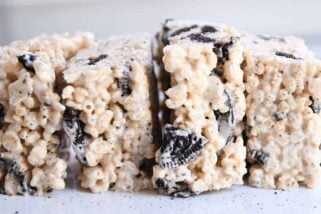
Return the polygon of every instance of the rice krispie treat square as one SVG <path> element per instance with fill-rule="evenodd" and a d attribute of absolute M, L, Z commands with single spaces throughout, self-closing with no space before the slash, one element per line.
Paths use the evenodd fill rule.
<path fill-rule="evenodd" d="M 243 50 L 240 44 L 240 35 L 234 28 L 202 22 L 197 22 L 166 20 L 162 29 L 158 34 L 158 51 L 156 51 L 156 57 L 160 63 L 161 72 L 160 76 L 165 94 L 165 104 L 167 109 L 163 110 L 163 130 L 162 144 L 156 155 L 157 164 L 153 169 L 153 185 L 162 193 L 184 197 L 206 191 L 217 190 L 230 187 L 234 184 L 243 184 L 243 176 L 246 172 L 245 162 L 246 152 L 242 137 L 243 125 L 242 121 L 245 113 L 245 102 L 243 78 L 241 67 Z"/>
<path fill-rule="evenodd" d="M 320 182 L 321 174 L 321 152 L 320 148 L 321 138 L 321 63 L 313 58 L 313 54 L 308 49 L 302 40 L 293 36 L 281 37 L 257 36 L 246 34 L 241 37 L 245 50 L 244 55 L 245 59 L 243 64 L 246 86 L 246 101 L 247 105 L 246 116 L 246 131 L 248 159 L 250 165 L 249 172 L 249 184 L 257 187 L 285 189 L 296 187 L 300 184 L 309 187 L 314 187 Z"/>
<path fill-rule="evenodd" d="M 127 36 L 113 37 L 100 41 L 93 47 L 78 53 L 71 61 L 64 73 L 64 78 L 68 84 L 63 91 L 63 98 L 67 107 L 64 116 L 64 127 L 66 135 L 71 143 L 83 168 L 79 177 L 82 187 L 87 188 L 94 192 L 104 192 L 109 189 L 117 191 L 136 191 L 152 187 L 150 178 L 152 173 L 152 167 L 155 163 L 154 158 L 157 138 L 153 136 L 157 133 L 157 101 L 156 80 L 152 68 L 151 43 L 150 36 L 143 34 L 136 34 Z"/>
<path fill-rule="evenodd" d="M 25 41 L 18 41 L 4 47 L 0 47 L 0 192 L 8 195 L 23 194 L 29 193 L 39 195 L 55 189 L 63 189 L 65 186 L 64 178 L 66 174 L 67 163 L 59 156 L 58 148 L 61 142 L 59 132 L 62 127 L 62 116 L 65 108 L 62 104 L 58 91 L 57 79 L 66 65 L 66 61 L 70 58 L 79 50 L 86 47 L 92 43 L 93 37 L 90 33 L 81 33 L 69 34 L 64 34 L 44 35 Z"/>

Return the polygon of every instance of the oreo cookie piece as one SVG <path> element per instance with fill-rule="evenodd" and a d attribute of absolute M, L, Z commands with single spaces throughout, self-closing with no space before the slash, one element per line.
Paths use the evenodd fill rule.
<path fill-rule="evenodd" d="M 211 43 L 215 42 L 215 39 L 202 35 L 204 34 L 198 33 L 195 33 L 191 34 L 187 36 L 191 41 L 195 41 L 201 43 Z"/>
<path fill-rule="evenodd" d="M 302 59 L 297 57 L 296 57 L 292 54 L 278 51 L 274 53 L 276 54 L 275 55 L 279 56 L 293 59 L 297 60 L 298 59 Z"/>
<path fill-rule="evenodd" d="M 223 113 L 218 110 L 214 111 L 215 116 L 218 124 L 218 130 L 221 136 L 222 136 L 226 139 L 226 143 L 230 142 L 233 138 L 233 134 L 234 128 L 236 123 L 234 110 L 232 97 L 231 97 L 230 93 L 226 90 L 224 92 L 227 98 L 226 105 L 227 105 L 229 110 L 227 112 Z"/>
<path fill-rule="evenodd" d="M 171 21 L 173 21 L 173 19 L 166 19 L 163 24 L 162 35 L 162 42 L 164 46 L 169 44 L 169 34 L 170 28 L 166 25 Z"/>
<path fill-rule="evenodd" d="M 21 167 L 17 161 L 13 159 L 14 160 L 10 160 L 6 161 L 6 171 L 7 175 L 14 177 L 18 184 L 18 192 L 22 194 L 24 194 L 29 193 L 28 188 L 28 182 L 24 173 L 21 168 Z"/>
<path fill-rule="evenodd" d="M 22 54 L 24 55 L 17 56 L 18 60 L 23 66 L 26 70 L 31 72 L 34 73 L 35 73 L 34 66 L 33 68 L 33 63 L 37 58 L 37 56 L 32 54 Z"/>
<path fill-rule="evenodd" d="M 229 48 L 240 38 L 232 37 L 231 37 L 229 41 L 230 42 L 222 43 L 224 42 L 215 43 L 214 45 L 213 52 L 217 55 L 218 59 L 218 63 L 224 64 L 228 59 L 229 61 Z"/>
<path fill-rule="evenodd" d="M 191 191 L 190 187 L 189 187 L 188 183 L 187 183 L 184 181 L 178 181 L 180 182 L 175 182 L 174 189 L 175 187 L 176 191 L 172 193 L 171 194 L 172 197 L 179 198 L 187 198 L 191 196 L 195 195 L 195 193 Z"/>
<path fill-rule="evenodd" d="M 84 130 L 84 126 L 83 122 L 79 118 L 81 111 L 75 109 L 70 107 L 67 107 L 65 111 L 63 117 L 64 117 L 63 128 L 64 126 L 64 131 L 67 137 L 73 148 L 76 153 L 77 157 L 82 164 L 87 164 L 87 161 L 85 155 L 85 147 L 88 143 L 86 140 L 86 136 Z"/>
<path fill-rule="evenodd" d="M 266 41 L 275 40 L 279 41 L 280 42 L 285 42 L 285 39 L 281 37 L 270 36 L 258 35 L 259 38 Z"/>
<path fill-rule="evenodd" d="M 30 185 L 29 183 L 28 185 L 28 191 L 30 195 L 35 195 L 38 190 L 38 188 Z"/>
<path fill-rule="evenodd" d="M 158 178 L 155 182 L 155 185 L 158 190 L 161 194 L 167 194 L 173 197 L 174 198 L 186 198 L 196 194 L 195 193 L 191 191 L 189 186 L 188 183 L 184 182 L 185 181 L 172 182 L 165 179 Z"/>
<path fill-rule="evenodd" d="M 93 58 L 91 58 L 87 59 L 89 60 L 88 65 L 94 65 L 100 61 L 106 58 L 107 58 L 108 55 L 106 54 L 102 54 L 97 57 Z"/>
<path fill-rule="evenodd" d="M 12 175 L 15 176 L 20 177 L 24 177 L 24 175 L 20 168 L 20 167 L 17 161 L 16 160 L 12 160 L 8 162 L 7 169 L 7 173 Z"/>
<path fill-rule="evenodd" d="M 0 130 L 4 124 L 5 110 L 4 106 L 0 103 Z"/>
<path fill-rule="evenodd" d="M 169 188 L 167 184 L 164 179 L 158 178 L 155 182 L 155 184 L 157 188 L 161 193 L 165 193 L 167 192 Z"/>
<path fill-rule="evenodd" d="M 4 159 L 0 157 L 0 171 L 7 171 L 7 165 L 5 160 Z"/>
<path fill-rule="evenodd" d="M 204 33 L 214 33 L 218 31 L 214 26 L 206 25 L 205 25 L 201 27 L 201 32 Z"/>
<path fill-rule="evenodd" d="M 187 130 L 179 128 L 169 124 L 166 124 L 163 131 L 163 140 L 162 145 L 160 151 L 161 155 L 160 156 L 159 163 L 162 168 L 174 168 L 185 164 L 189 161 L 197 157 L 208 140 L 205 137 L 197 135 Z"/>
<path fill-rule="evenodd" d="M 275 112 L 273 115 L 276 120 L 279 121 L 280 121 L 286 118 L 287 117 L 286 113 L 282 112 Z"/>
<path fill-rule="evenodd" d="M 192 26 L 184 27 L 182 28 L 177 30 L 170 34 L 170 37 L 173 37 L 181 34 L 185 32 L 187 32 L 198 27 L 198 25 L 190 25 Z"/>
<path fill-rule="evenodd" d="M 124 68 L 122 73 L 122 77 L 118 78 L 117 79 L 117 85 L 121 90 L 122 91 L 121 96 L 125 96 L 130 95 L 132 91 L 130 86 L 131 82 L 130 73 L 132 69 L 129 63 L 125 63 Z"/>
<path fill-rule="evenodd" d="M 309 98 L 312 103 L 311 104 L 309 107 L 312 109 L 313 113 L 319 114 L 321 110 L 321 102 L 315 99 L 311 96 Z"/>
<path fill-rule="evenodd" d="M 253 149 L 255 150 L 251 150 L 250 155 L 253 161 L 259 164 L 263 165 L 267 163 L 270 155 L 262 150 L 261 150 Z"/>

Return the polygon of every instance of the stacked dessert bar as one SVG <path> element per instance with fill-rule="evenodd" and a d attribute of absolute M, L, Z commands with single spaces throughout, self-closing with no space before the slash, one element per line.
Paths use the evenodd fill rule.
<path fill-rule="evenodd" d="M 86 33 L 78 33 L 74 34 L 64 34 L 44 35 L 25 41 L 17 41 L 5 47 L 0 48 L 0 192 L 11 195 L 18 194 L 36 194 L 40 195 L 54 189 L 62 189 L 66 186 L 64 181 L 67 166 L 66 161 L 62 159 L 60 155 L 62 116 L 65 109 L 58 92 L 60 87 L 57 83 L 61 77 L 62 72 L 66 67 L 67 62 L 79 50 L 88 47 L 93 41 L 93 35 Z"/>
<path fill-rule="evenodd" d="M 242 37 L 242 43 L 245 49 L 243 68 L 245 75 L 246 92 L 247 96 L 246 111 L 246 131 L 248 160 L 250 164 L 249 171 L 249 184 L 257 187 L 285 189 L 296 187 L 300 184 L 309 187 L 314 187 L 320 182 L 321 174 L 321 146 L 321 117 L 320 113 L 321 107 L 321 63 L 315 59 L 302 40 L 291 36 L 285 37 L 278 37 L 256 36 L 245 33 Z"/>
<path fill-rule="evenodd" d="M 154 186 L 162 192 L 183 197 L 211 190 L 216 190 L 229 187 L 233 184 L 243 184 L 243 176 L 246 172 L 245 163 L 246 152 L 242 137 L 242 123 L 245 112 L 245 102 L 243 76 L 241 65 L 243 59 L 240 35 L 234 28 L 199 22 L 177 21 L 167 20 L 158 36 L 159 45 L 158 58 L 163 58 L 161 68 L 164 76 L 168 75 L 169 77 L 163 78 L 168 88 L 163 87 L 166 98 L 165 102 L 166 108 L 163 115 L 167 115 L 163 121 L 162 145 L 157 153 L 156 160 L 158 164 L 154 167 L 153 180 Z"/>
<path fill-rule="evenodd" d="M 66 110 L 64 114 L 64 130 L 83 167 L 81 175 L 79 176 L 82 186 L 94 192 L 103 192 L 109 189 L 120 191 L 137 191 L 142 189 L 151 188 L 150 178 L 156 149 L 156 136 L 158 127 L 157 116 L 157 95 L 155 78 L 152 69 L 151 43 L 150 36 L 143 34 L 115 37 L 98 42 L 90 48 L 79 52 L 69 63 L 68 67 L 64 72 L 64 78 L 67 84 L 62 93 L 66 106 Z"/>

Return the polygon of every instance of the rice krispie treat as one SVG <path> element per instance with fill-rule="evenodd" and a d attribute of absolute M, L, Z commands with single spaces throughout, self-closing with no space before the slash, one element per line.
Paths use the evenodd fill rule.
<path fill-rule="evenodd" d="M 165 103 L 167 108 L 164 119 L 162 144 L 156 155 L 157 164 L 153 169 L 153 184 L 160 192 L 176 196 L 185 197 L 207 191 L 231 187 L 232 184 L 243 184 L 242 176 L 246 173 L 245 162 L 246 152 L 242 138 L 242 122 L 245 112 L 245 103 L 243 77 L 243 73 L 240 67 L 243 60 L 240 42 L 240 34 L 233 28 L 220 25 L 213 25 L 208 23 L 166 20 L 161 31 L 158 35 L 159 45 L 158 58 L 162 58 L 163 62 L 162 79 L 166 98 Z"/>
<path fill-rule="evenodd" d="M 64 34 L 44 35 L 25 41 L 21 41 L 15 42 L 5 47 L 0 47 L 0 192 L 8 195 L 23 194 L 33 194 L 40 195 L 46 192 L 56 189 L 62 189 L 65 187 L 64 178 L 66 174 L 66 162 L 59 157 L 58 149 L 60 142 L 59 130 L 62 128 L 62 115 L 65 109 L 57 92 L 58 88 L 56 81 L 59 75 L 66 65 L 66 61 L 70 58 L 79 50 L 86 47 L 92 42 L 93 38 L 92 34 L 84 33 L 69 34 Z"/>
<path fill-rule="evenodd" d="M 88 188 L 93 192 L 103 192 L 109 189 L 117 191 L 136 191 L 152 187 L 150 179 L 154 162 L 155 151 L 154 136 L 157 131 L 157 96 L 155 79 L 152 68 L 150 38 L 145 33 L 127 36 L 113 37 L 99 42 L 93 47 L 78 53 L 70 62 L 68 68 L 63 74 L 68 86 L 63 89 L 63 95 L 67 108 L 64 114 L 64 126 L 65 132 L 83 166 L 80 177 L 81 187 Z"/>
<path fill-rule="evenodd" d="M 313 58 L 313 54 L 309 51 L 302 40 L 291 36 L 280 38 L 276 37 L 256 36 L 247 34 L 242 37 L 242 41 L 245 50 L 243 67 L 245 75 L 247 96 L 246 125 L 247 148 L 250 167 L 249 184 L 257 187 L 286 189 L 296 187 L 300 184 L 309 187 L 314 187 L 320 182 L 321 174 L 321 153 L 320 149 L 321 137 L 321 64 Z"/>

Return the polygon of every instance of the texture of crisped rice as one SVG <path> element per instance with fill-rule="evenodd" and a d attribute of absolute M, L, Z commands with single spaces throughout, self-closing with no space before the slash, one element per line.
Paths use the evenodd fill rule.
<path fill-rule="evenodd" d="M 311 188 L 320 183 L 321 171 L 321 152 L 320 147 L 321 139 L 321 117 L 320 113 L 321 105 L 321 63 L 313 58 L 313 54 L 309 51 L 302 40 L 291 36 L 283 37 L 256 36 L 246 34 L 241 38 L 245 49 L 243 66 L 245 77 L 247 97 L 246 96 L 247 105 L 246 118 L 247 156 L 250 164 L 249 173 L 249 184 L 257 187 L 287 189 L 297 187 L 301 184 Z"/>
<path fill-rule="evenodd" d="M 82 187 L 87 188 L 94 192 L 104 192 L 110 189 L 116 191 L 136 191 L 152 187 L 150 177 L 154 163 L 155 149 L 153 135 L 157 127 L 157 116 L 155 108 L 157 98 L 155 89 L 156 85 L 152 67 L 152 62 L 150 37 L 144 34 L 136 34 L 127 36 L 113 37 L 98 42 L 94 47 L 80 52 L 72 59 L 64 73 L 64 78 L 68 85 L 64 89 L 62 95 L 67 107 L 65 115 L 65 132 L 77 154 L 78 159 L 82 164 L 82 171 L 79 177 Z"/>
<path fill-rule="evenodd" d="M 94 39 L 91 33 L 80 33 L 70 34 L 66 33 L 64 34 L 44 35 L 25 41 L 20 41 L 14 42 L 4 47 L 0 47 L 0 192 L 11 195 L 28 193 L 39 195 L 55 189 L 63 189 L 65 186 L 64 178 L 66 174 L 67 163 L 60 158 L 58 150 L 60 143 L 59 131 L 62 127 L 62 115 L 65 109 L 57 92 L 57 79 L 66 65 L 66 61 L 74 55 L 77 51 L 90 45 Z"/>
<path fill-rule="evenodd" d="M 162 29 L 158 34 L 159 47 L 155 58 L 162 59 L 160 75 L 165 95 L 165 104 L 168 109 L 163 110 L 164 117 L 163 140 L 161 148 L 157 151 L 156 160 L 158 164 L 154 167 L 153 184 L 162 193 L 185 197 L 207 191 L 231 187 L 232 184 L 243 184 L 242 176 L 246 173 L 245 162 L 246 152 L 241 135 L 243 128 L 242 122 L 245 112 L 245 103 L 243 77 L 243 73 L 240 67 L 243 60 L 242 51 L 240 44 L 240 34 L 233 28 L 220 25 L 213 25 L 208 23 L 166 20 Z"/>

